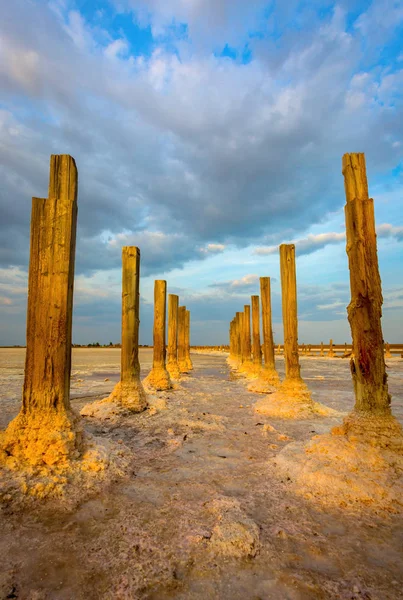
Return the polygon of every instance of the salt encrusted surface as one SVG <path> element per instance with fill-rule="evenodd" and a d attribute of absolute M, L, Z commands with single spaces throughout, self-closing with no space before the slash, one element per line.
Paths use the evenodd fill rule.
<path fill-rule="evenodd" d="M 118 413 L 102 421 L 90 416 L 84 420 L 84 430 L 103 448 L 102 457 L 115 456 L 115 468 L 93 473 L 94 486 L 74 492 L 45 502 L 27 496 L 26 502 L 16 503 L 11 492 L 2 494 L 0 550 L 2 558 L 0 596 L 44 600 L 50 598 L 186 599 L 227 598 L 245 600 L 253 597 L 271 600 L 370 599 L 395 600 L 402 597 L 402 518 L 385 507 L 374 508 L 374 502 L 326 502 L 320 495 L 301 493 L 293 474 L 285 472 L 281 460 L 288 452 L 295 457 L 298 447 L 342 424 L 342 416 L 311 416 L 304 420 L 272 418 L 254 412 L 253 406 L 263 396 L 247 392 L 248 380 L 229 371 L 224 355 L 193 354 L 194 371 L 180 381 L 177 389 L 152 395 L 149 408 L 140 414 Z M 119 350 L 73 350 L 72 407 L 77 411 L 89 401 L 108 396 L 119 379 Z M 302 376 L 311 391 L 313 400 L 344 414 L 350 412 L 354 403 L 348 360 L 301 357 Z M 18 413 L 23 373 L 23 350 L 0 350 L 0 416 L 2 428 Z M 389 381 L 394 413 L 403 421 L 403 360 L 388 359 Z M 141 350 L 142 378 L 150 371 L 152 352 Z M 283 379 L 282 358 L 276 361 Z"/>

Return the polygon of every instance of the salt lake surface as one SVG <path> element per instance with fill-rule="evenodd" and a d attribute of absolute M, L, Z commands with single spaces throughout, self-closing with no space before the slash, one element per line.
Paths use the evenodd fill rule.
<path fill-rule="evenodd" d="M 149 598 L 153 600 L 178 599 L 270 600 L 351 599 L 395 600 L 403 597 L 403 528 L 401 515 L 370 512 L 364 505 L 353 511 L 322 506 L 295 495 L 275 469 L 275 457 L 288 443 L 307 440 L 340 422 L 341 417 L 319 417 L 301 421 L 270 419 L 254 414 L 253 403 L 261 397 L 246 390 L 247 381 L 231 373 L 223 356 L 193 354 L 194 371 L 183 379 L 176 390 L 159 394 L 150 400 L 158 409 L 104 423 L 86 418 L 84 427 L 94 435 L 120 445 L 130 461 L 130 470 L 72 510 L 50 505 L 25 513 L 6 508 L 1 515 L 0 553 L 3 557 L 0 578 L 0 597 L 35 599 Z M 71 392 L 72 404 L 78 411 L 84 403 L 107 395 L 119 378 L 120 349 L 74 349 Z M 348 360 L 301 357 L 302 374 L 316 401 L 346 413 L 354 406 Z M 21 349 L 0 349 L 0 424 L 3 428 L 19 411 L 25 352 Z M 403 423 L 403 360 L 395 358 L 387 361 L 393 412 Z M 140 350 L 143 378 L 151 366 L 152 350 Z M 278 369 L 283 376 L 283 359 L 278 359 Z"/>

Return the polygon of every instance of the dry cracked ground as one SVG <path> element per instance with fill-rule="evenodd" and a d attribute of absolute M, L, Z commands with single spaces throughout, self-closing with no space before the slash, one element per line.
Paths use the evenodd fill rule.
<path fill-rule="evenodd" d="M 85 499 L 77 505 L 57 501 L 37 502 L 23 508 L 11 503 L 2 505 L 0 550 L 1 560 L 0 597 L 33 600 L 148 599 L 299 600 L 340 599 L 395 600 L 403 597 L 403 526 L 400 514 L 369 511 L 365 506 L 354 508 L 330 508 L 308 501 L 292 492 L 289 481 L 282 479 L 276 468 L 276 455 L 288 444 L 327 431 L 340 417 L 295 421 L 268 419 L 255 414 L 252 406 L 259 396 L 246 391 L 246 381 L 231 374 L 223 355 L 192 355 L 195 369 L 173 392 L 157 394 L 152 400 L 154 408 L 143 413 L 99 422 L 91 418 L 85 421 L 86 430 L 119 446 L 129 465 L 125 473 L 89 492 Z M 94 349 L 73 351 L 72 404 L 77 410 L 92 399 L 107 396 L 119 376 L 119 350 Z M 302 373 L 317 401 L 347 413 L 354 401 L 348 363 L 341 359 L 302 358 Z M 24 351 L 0 349 L 0 424 L 3 428 L 18 411 L 23 373 Z M 403 360 L 392 359 L 388 370 L 395 414 L 403 420 Z M 146 376 L 151 360 L 151 350 L 141 350 L 142 376 Z M 279 361 L 280 374 L 284 365 Z"/>

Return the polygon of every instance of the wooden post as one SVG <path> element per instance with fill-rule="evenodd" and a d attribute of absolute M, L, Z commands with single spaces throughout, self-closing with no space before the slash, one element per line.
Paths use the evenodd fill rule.
<path fill-rule="evenodd" d="M 333 349 L 333 341 L 331 338 L 329 342 L 329 347 L 328 356 L 329 358 L 333 358 L 335 355 L 335 353 Z"/>
<path fill-rule="evenodd" d="M 378 263 L 373 200 L 369 198 L 364 153 L 353 153 L 343 155 L 342 168 L 345 185 L 346 200 L 345 211 L 348 261 L 349 260 L 351 300 L 347 310 L 352 334 L 354 359 L 350 362 L 355 394 L 355 411 L 359 412 L 389 415 L 391 398 L 388 392 L 387 377 L 385 367 L 381 321 L 382 294 Z"/>
<path fill-rule="evenodd" d="M 241 363 L 242 359 L 242 353 L 241 334 L 240 313 L 241 312 L 236 312 L 235 320 L 236 326 L 236 359 L 238 364 Z"/>
<path fill-rule="evenodd" d="M 49 198 L 33 198 L 32 205 L 27 320 L 27 344 L 21 413 L 9 424 L 3 438 L 2 445 L 6 455 L 22 463 L 33 465 L 55 465 L 62 467 L 68 464 L 70 458 L 79 456 L 82 446 L 82 434 L 79 424 L 79 417 L 72 412 L 69 401 L 71 361 L 73 289 L 77 214 L 77 171 L 74 159 L 68 155 L 52 155 L 50 161 Z"/>
<path fill-rule="evenodd" d="M 179 368 L 181 373 L 185 373 L 188 371 L 188 367 L 186 359 L 186 306 L 180 306 L 178 310 L 178 360 Z"/>
<path fill-rule="evenodd" d="M 244 305 L 244 329 L 245 357 L 244 362 L 250 365 L 251 361 L 251 322 L 250 305 Z"/>
<path fill-rule="evenodd" d="M 235 341 L 234 337 L 235 329 L 235 323 L 234 319 L 233 319 L 230 324 L 229 337 L 229 352 L 230 350 L 229 359 L 233 361 L 235 354 Z"/>
<path fill-rule="evenodd" d="M 239 312 L 239 318 L 240 340 L 240 350 L 241 360 L 242 366 L 246 359 L 246 354 L 245 333 L 245 317 L 244 312 Z"/>
<path fill-rule="evenodd" d="M 392 356 L 390 349 L 390 345 L 391 344 L 387 343 L 385 345 L 385 358 L 391 358 Z"/>
<path fill-rule="evenodd" d="M 284 335 L 284 346 L 285 368 L 286 380 L 301 380 L 298 352 L 297 311 L 297 295 L 296 280 L 295 257 L 295 248 L 294 244 L 282 244 L 280 247 L 280 262 L 281 276 L 282 298 L 282 304 Z"/>
<path fill-rule="evenodd" d="M 252 323 L 253 345 L 253 361 L 254 365 L 260 369 L 262 364 L 262 357 L 260 339 L 260 319 L 259 296 L 257 295 L 251 296 L 252 314 Z"/>
<path fill-rule="evenodd" d="M 178 361 L 178 318 L 179 296 L 172 294 L 168 294 L 168 352 L 167 369 L 171 378 L 174 379 L 180 379 L 180 371 Z"/>
<path fill-rule="evenodd" d="M 279 377 L 275 367 L 275 356 L 273 335 L 272 328 L 271 290 L 271 286 L 270 277 L 260 277 L 260 285 L 262 312 L 263 344 L 264 368 L 261 375 L 271 383 L 274 384 L 279 382 Z M 278 351 L 280 355 L 281 350 L 279 345 Z"/>
<path fill-rule="evenodd" d="M 320 345 L 320 356 L 322 356 L 323 358 L 324 354 L 324 345 L 323 340 Z"/>
<path fill-rule="evenodd" d="M 190 355 L 190 311 L 186 309 L 185 322 L 185 346 L 186 356 L 187 370 L 193 370 L 193 364 Z"/>
<path fill-rule="evenodd" d="M 140 261 L 140 251 L 138 247 L 122 247 L 122 329 L 121 360 L 121 379 L 109 396 L 109 400 L 121 405 L 133 412 L 139 412 L 145 409 L 148 405 L 145 392 L 140 379 L 140 370 L 138 346 L 139 336 Z"/>
<path fill-rule="evenodd" d="M 164 390 L 171 389 L 172 385 L 166 366 L 166 289 L 167 285 L 165 280 L 156 280 L 154 287 L 154 318 L 153 341 L 153 366 L 151 371 L 144 381 L 144 384 L 156 390 Z"/>

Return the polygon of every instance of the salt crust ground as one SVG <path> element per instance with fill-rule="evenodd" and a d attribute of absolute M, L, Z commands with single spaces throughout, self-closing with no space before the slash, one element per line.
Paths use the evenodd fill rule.
<path fill-rule="evenodd" d="M 232 359 L 226 359 L 231 368 L 248 379 L 257 379 L 247 385 L 248 391 L 258 393 L 267 393 L 268 395 L 256 402 L 253 409 L 260 414 L 276 418 L 291 419 L 307 419 L 314 415 L 321 416 L 335 416 L 340 413 L 322 404 L 313 401 L 309 390 L 306 384 L 302 381 L 283 381 L 282 383 L 272 374 L 268 374 L 263 369 L 257 370 L 255 365 L 251 363 L 240 365 Z"/>
<path fill-rule="evenodd" d="M 123 452 L 121 473 L 102 482 L 95 473 L 97 484 L 75 504 L 58 497 L 44 503 L 32 500 L 29 510 L 4 497 L 0 516 L 2 568 L 0 572 L 0 597 L 17 597 L 29 600 L 112 598 L 121 599 L 179 600 L 215 598 L 237 600 L 254 599 L 271 600 L 395 600 L 402 597 L 402 517 L 352 502 L 345 507 L 324 505 L 303 497 L 275 462 L 293 443 L 306 443 L 315 433 L 326 434 L 341 418 L 312 416 L 305 420 L 271 419 L 252 411 L 256 396 L 245 391 L 247 380 L 227 372 L 223 359 L 205 356 L 195 360 L 196 371 L 175 391 L 155 393 L 150 408 L 139 414 L 114 414 L 108 419 L 86 418 L 85 427 L 97 443 L 102 440 Z M 313 398 L 345 413 L 351 409 L 352 393 L 347 364 L 337 360 L 323 363 L 302 360 L 304 378 L 309 384 Z M 403 369 L 395 370 L 390 377 L 392 396 L 403 392 Z M 72 402 L 77 410 L 84 403 L 78 400 Z M 401 397 L 396 410 L 402 418 Z"/>
<path fill-rule="evenodd" d="M 375 511 L 381 509 L 399 513 L 403 508 L 403 436 L 400 424 L 393 418 L 369 417 L 353 414 L 340 426 L 334 427 L 330 433 L 316 436 L 306 444 L 298 443 L 290 444 L 277 456 L 275 461 L 281 471 L 292 480 L 295 493 L 300 494 L 309 499 L 319 500 L 323 505 L 352 506 L 359 509 L 364 504 Z"/>

